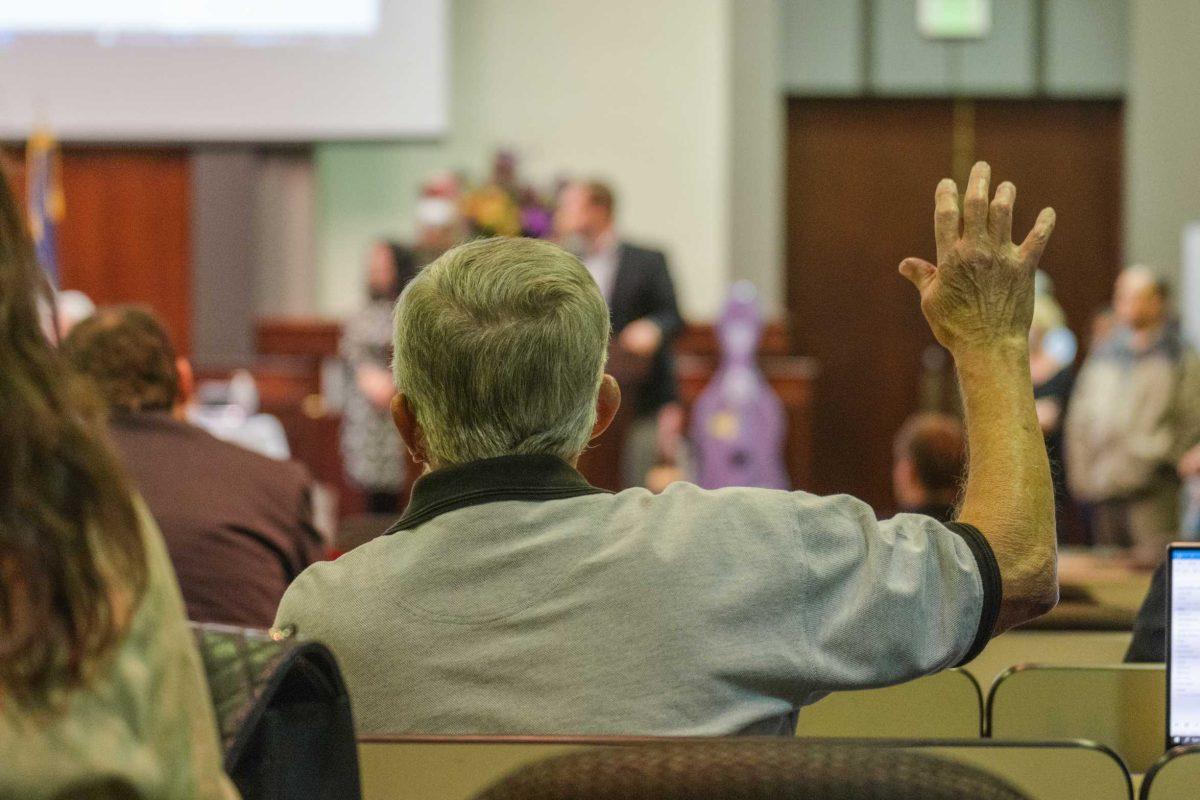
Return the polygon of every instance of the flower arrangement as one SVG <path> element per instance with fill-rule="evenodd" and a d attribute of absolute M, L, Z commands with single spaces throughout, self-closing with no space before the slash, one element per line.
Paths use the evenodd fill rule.
<path fill-rule="evenodd" d="M 495 155 L 490 179 L 485 183 L 467 190 L 462 194 L 459 206 L 463 218 L 474 236 L 526 236 L 536 238 L 546 238 L 552 234 L 553 204 L 533 187 L 518 180 L 516 156 L 510 151 L 502 150 Z"/>

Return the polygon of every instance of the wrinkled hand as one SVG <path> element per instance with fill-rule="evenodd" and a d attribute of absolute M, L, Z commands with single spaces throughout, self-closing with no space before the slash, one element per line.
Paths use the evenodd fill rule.
<path fill-rule="evenodd" d="M 1000 183 L 989 205 L 990 166 L 978 161 L 971 171 L 961 213 L 956 183 L 950 179 L 942 179 L 935 192 L 935 230 L 937 246 L 937 266 L 918 258 L 906 258 L 900 265 L 900 272 L 920 290 L 922 311 L 937 340 L 953 354 L 960 349 L 1026 342 L 1033 312 L 1034 273 L 1055 224 L 1055 212 L 1049 208 L 1043 209 L 1030 233 L 1018 248 L 1011 239 L 1012 213 L 1016 190 L 1011 182 Z"/>
<path fill-rule="evenodd" d="M 618 342 L 623 349 L 632 354 L 643 357 L 650 357 L 654 355 L 662 341 L 662 330 L 657 324 L 649 319 L 643 318 L 629 323 L 621 332 L 618 338 Z"/>

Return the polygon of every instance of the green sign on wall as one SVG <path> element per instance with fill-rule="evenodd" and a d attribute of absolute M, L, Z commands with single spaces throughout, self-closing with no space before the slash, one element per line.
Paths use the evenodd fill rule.
<path fill-rule="evenodd" d="M 924 36 L 935 39 L 976 39 L 985 37 L 991 28 L 991 0 L 917 0 L 917 27 Z"/>

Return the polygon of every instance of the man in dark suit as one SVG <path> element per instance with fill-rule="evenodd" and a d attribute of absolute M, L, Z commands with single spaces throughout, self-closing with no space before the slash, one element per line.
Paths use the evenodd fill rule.
<path fill-rule="evenodd" d="M 192 375 L 186 361 L 176 358 L 164 328 L 150 312 L 132 306 L 105 309 L 74 327 L 62 347 L 73 369 L 90 380 L 111 411 L 110 432 L 125 465 L 164 536 L 191 620 L 265 628 L 271 626 L 281 597 L 292 580 L 323 554 L 323 544 L 313 525 L 310 497 L 311 477 L 298 462 L 277 461 L 220 440 L 186 421 L 183 413 Z"/>
<path fill-rule="evenodd" d="M 609 307 L 615 346 L 636 357 L 650 360 L 648 371 L 638 385 L 625 387 L 632 398 L 637 417 L 632 426 L 625 447 L 623 471 L 626 485 L 640 485 L 656 460 L 659 412 L 678 399 L 670 344 L 683 325 L 677 305 L 674 287 L 663 252 L 641 247 L 620 240 L 615 227 L 615 196 L 608 185 L 595 181 L 569 183 L 560 193 L 554 226 L 562 244 L 581 259 L 597 283 Z"/>

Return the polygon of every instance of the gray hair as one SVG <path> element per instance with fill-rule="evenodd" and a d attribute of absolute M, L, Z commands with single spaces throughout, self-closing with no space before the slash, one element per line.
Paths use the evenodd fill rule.
<path fill-rule="evenodd" d="M 396 306 L 393 370 L 397 389 L 405 394 L 422 432 L 429 461 L 441 467 L 512 454 L 548 454 L 571 460 L 585 448 L 596 419 L 596 400 L 607 354 L 610 323 L 607 308 L 596 284 L 579 259 L 550 243 L 529 239 L 485 239 L 451 249 L 419 273 L 402 294 Z"/>

